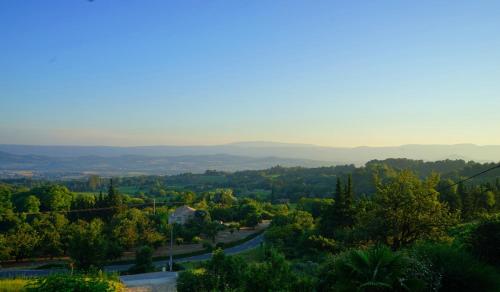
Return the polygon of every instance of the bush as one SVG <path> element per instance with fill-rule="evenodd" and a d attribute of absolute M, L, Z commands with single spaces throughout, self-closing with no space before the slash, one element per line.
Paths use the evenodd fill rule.
<path fill-rule="evenodd" d="M 309 287 L 312 283 L 306 280 L 298 282 L 296 276 L 292 271 L 289 263 L 282 254 L 273 249 L 267 249 L 264 251 L 265 255 L 265 261 L 261 263 L 251 263 L 247 268 L 245 280 L 245 291 L 290 291 L 293 289 L 300 289 L 305 287 Z"/>
<path fill-rule="evenodd" d="M 213 249 L 213 245 L 209 242 L 205 241 L 202 243 L 202 247 L 208 252 L 211 252 Z"/>
<path fill-rule="evenodd" d="M 468 242 L 470 246 L 472 253 L 477 256 L 481 259 L 491 264 L 500 265 L 500 220 L 498 219 L 484 221 L 477 226 L 472 232 L 469 238 Z"/>
<path fill-rule="evenodd" d="M 353 250 L 340 254 L 324 266 L 320 275 L 322 290 L 332 291 L 422 291 L 426 283 L 414 275 L 411 270 L 413 264 L 411 259 L 405 255 L 399 252 L 392 252 L 387 246 L 379 246 L 364 250 Z"/>
<path fill-rule="evenodd" d="M 208 291 L 207 287 L 205 286 L 206 270 L 203 268 L 200 269 L 188 270 L 180 273 L 177 280 L 177 290 L 180 292 L 187 291 L 191 292 L 192 291 Z"/>
<path fill-rule="evenodd" d="M 144 246 L 137 250 L 136 253 L 135 265 L 129 269 L 129 272 L 134 273 L 144 273 L 151 272 L 155 270 L 155 266 L 153 264 L 152 258 L 153 254 L 153 250 L 152 248 L 148 246 Z"/>
<path fill-rule="evenodd" d="M 219 242 L 215 245 L 215 249 L 224 249 L 225 244 L 223 242 Z"/>
<path fill-rule="evenodd" d="M 196 236 L 194 237 L 193 237 L 191 241 L 193 242 L 191 243 L 200 243 L 202 241 L 201 237 L 197 236 Z"/>
<path fill-rule="evenodd" d="M 215 251 L 211 260 L 203 264 L 203 268 L 185 271 L 180 273 L 177 282 L 177 289 L 179 292 L 188 291 L 235 291 L 243 286 L 243 276 L 246 266 L 246 265 L 243 259 L 239 257 L 228 257 L 220 250 Z"/>
<path fill-rule="evenodd" d="M 88 275 L 78 274 L 72 275 L 66 274 L 68 275 L 52 275 L 45 277 L 36 279 L 30 282 L 27 286 L 27 291 L 46 292 L 68 291 L 77 292 L 103 292 L 122 291 L 123 289 L 122 285 L 116 281 L 112 281 L 101 275 Z"/>
<path fill-rule="evenodd" d="M 436 286 L 438 286 L 440 291 L 500 291 L 500 276 L 494 268 L 481 262 L 462 249 L 443 244 L 425 244 L 414 247 L 411 253 L 422 262 L 429 262 L 432 275 L 436 276 L 435 282 L 437 282 Z"/>

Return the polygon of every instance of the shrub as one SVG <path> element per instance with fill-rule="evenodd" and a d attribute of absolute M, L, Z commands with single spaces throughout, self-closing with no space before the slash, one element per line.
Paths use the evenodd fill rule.
<path fill-rule="evenodd" d="M 179 292 L 188 291 L 206 291 L 209 289 L 205 286 L 206 270 L 203 268 L 198 269 L 188 270 L 180 273 L 177 280 L 177 289 Z"/>
<path fill-rule="evenodd" d="M 202 246 L 207 252 L 211 252 L 213 249 L 213 247 L 211 243 L 206 241 L 205 240 L 202 244 Z"/>
<path fill-rule="evenodd" d="M 203 268 L 185 271 L 180 273 L 177 282 L 177 288 L 179 292 L 188 291 L 235 291 L 243 286 L 243 276 L 246 266 L 245 262 L 240 257 L 228 257 L 220 250 L 216 250 L 211 260 L 203 264 Z"/>
<path fill-rule="evenodd" d="M 30 282 L 27 286 L 27 291 L 46 292 L 66 291 L 79 292 L 101 292 L 122 291 L 123 289 L 122 285 L 116 281 L 112 281 L 101 275 L 84 275 L 78 274 L 72 275 L 67 274 L 63 275 L 52 275 L 45 277 L 36 279 Z"/>
<path fill-rule="evenodd" d="M 266 261 L 259 263 L 250 263 L 246 272 L 245 287 L 245 291 L 290 291 L 294 288 L 299 289 L 302 287 L 308 287 L 313 283 L 304 281 L 298 282 L 294 273 L 292 272 L 290 264 L 286 260 L 283 254 L 279 253 L 273 249 L 267 249 L 265 252 Z"/>
<path fill-rule="evenodd" d="M 500 220 L 498 219 L 484 221 L 477 226 L 472 232 L 469 238 L 468 242 L 470 247 L 473 254 L 477 256 L 481 259 L 491 264 L 500 265 Z"/>
<path fill-rule="evenodd" d="M 422 291 L 425 284 L 423 281 L 415 277 L 411 277 L 410 268 L 413 264 L 411 259 L 405 255 L 399 252 L 392 252 L 387 246 L 379 246 L 364 250 L 352 250 L 341 254 L 335 258 L 333 264 L 327 266 L 326 272 L 326 277 L 319 276 L 321 279 L 326 278 L 330 281 L 322 284 L 325 287 L 334 288 L 335 291 Z"/>
<path fill-rule="evenodd" d="M 128 270 L 132 273 L 144 273 L 151 272 L 155 270 L 152 259 L 153 253 L 153 249 L 148 246 L 144 246 L 137 250 L 136 253 L 135 265 Z"/>
<path fill-rule="evenodd" d="M 443 244 L 425 244 L 414 247 L 411 252 L 416 258 L 423 262 L 430 262 L 431 273 L 437 277 L 436 281 L 440 291 L 500 291 L 500 276 L 494 268 L 481 262 L 462 249 Z"/>
<path fill-rule="evenodd" d="M 191 241 L 193 242 L 191 243 L 200 243 L 202 241 L 201 237 L 197 236 L 194 236 Z"/>
<path fill-rule="evenodd" d="M 184 239 L 180 237 L 179 237 L 175 239 L 176 244 L 178 245 L 182 245 L 184 243 Z"/>
<path fill-rule="evenodd" d="M 296 277 L 291 268 L 290 263 L 286 261 L 284 255 L 278 252 L 274 249 L 266 249 L 264 251 L 265 261 L 258 263 L 251 263 L 248 267 L 246 274 L 245 285 L 245 291 L 291 291 L 294 287 L 298 289 L 302 287 L 310 286 L 311 283 L 307 283 L 305 280 L 299 284 Z"/>

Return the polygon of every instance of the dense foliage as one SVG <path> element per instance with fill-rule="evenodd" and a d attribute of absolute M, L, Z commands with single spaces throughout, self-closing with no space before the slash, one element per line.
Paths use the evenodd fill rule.
<path fill-rule="evenodd" d="M 263 220 L 272 220 L 265 234 L 265 244 L 258 257 L 250 260 L 225 255 L 217 250 L 210 261 L 181 273 L 178 283 L 179 291 L 491 291 L 499 291 L 500 233 L 500 172 L 496 170 L 466 182 L 459 182 L 465 177 L 490 168 L 491 164 L 457 161 L 424 162 L 401 159 L 390 159 L 383 161 L 371 161 L 363 167 L 343 166 L 307 169 L 275 167 L 267 170 L 230 173 L 211 171 L 197 175 L 193 174 L 159 177 L 150 176 L 108 179 L 92 176 L 86 181 L 45 182 L 20 180 L 0 183 L 0 260 L 21 260 L 29 258 L 70 256 L 75 268 L 90 270 L 120 257 L 124 251 L 135 251 L 137 256 L 133 272 L 153 271 L 152 258 L 153 251 L 170 241 L 170 230 L 174 233 L 176 243 L 202 243 L 207 250 L 212 250 L 217 233 L 225 228 L 232 233 L 244 226 L 252 228 Z M 188 205 L 197 209 L 194 217 L 184 224 L 168 224 L 169 215 L 179 205 Z"/>

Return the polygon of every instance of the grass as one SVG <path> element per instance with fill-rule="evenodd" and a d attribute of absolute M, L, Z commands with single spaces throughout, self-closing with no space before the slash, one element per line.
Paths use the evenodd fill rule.
<path fill-rule="evenodd" d="M 15 278 L 17 279 L 0 279 L 0 292 L 20 291 L 24 291 L 24 287 L 25 287 L 29 280 L 27 279 L 19 278 Z"/>

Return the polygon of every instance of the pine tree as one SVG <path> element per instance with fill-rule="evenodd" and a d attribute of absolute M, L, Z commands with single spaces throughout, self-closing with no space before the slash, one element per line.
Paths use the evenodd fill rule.
<path fill-rule="evenodd" d="M 336 185 L 335 200 L 332 206 L 330 206 L 322 216 L 320 224 L 320 229 L 323 236 L 330 237 L 334 237 L 336 231 L 347 227 L 351 227 L 354 223 L 355 219 L 354 196 L 352 178 L 349 174 L 347 184 L 343 188 L 341 179 L 338 176 Z"/>
<path fill-rule="evenodd" d="M 115 188 L 113 183 L 113 179 L 110 179 L 110 184 L 108 190 L 107 202 L 109 207 L 114 207 L 118 208 L 122 207 L 123 201 L 122 197 Z"/>
<path fill-rule="evenodd" d="M 457 189 L 457 192 L 460 196 L 462 203 L 462 217 L 465 218 L 470 218 L 473 216 L 474 210 L 474 197 L 473 199 L 472 191 L 467 189 L 467 187 L 461 182 L 460 182 Z"/>
<path fill-rule="evenodd" d="M 345 194 L 345 199 L 344 197 L 346 208 L 350 209 L 353 207 L 354 199 L 354 193 L 352 179 L 352 175 L 350 174 L 349 173 L 348 177 Z"/>
<path fill-rule="evenodd" d="M 339 215 L 342 209 L 338 207 L 344 205 L 344 196 L 341 181 L 337 176 L 336 189 L 334 196 L 335 199 L 334 204 L 330 205 L 323 213 L 321 217 L 320 224 L 320 231 L 323 236 L 332 238 L 334 236 L 334 232 L 337 227 L 337 225 L 342 216 Z"/>
<path fill-rule="evenodd" d="M 336 187 L 335 196 L 335 205 L 339 206 L 343 206 L 345 202 L 344 197 L 344 193 L 342 187 L 341 181 L 339 177 L 337 177 Z"/>
<path fill-rule="evenodd" d="M 101 189 L 97 198 L 97 203 L 95 204 L 99 207 L 105 207 L 105 203 L 104 196 L 102 191 Z"/>
<path fill-rule="evenodd" d="M 353 193 L 352 180 L 351 176 L 348 176 L 348 181 L 346 186 L 342 189 L 342 184 L 340 178 L 337 181 L 337 192 L 336 199 L 334 203 L 334 224 L 335 228 L 343 228 L 352 226 L 354 222 Z"/>

